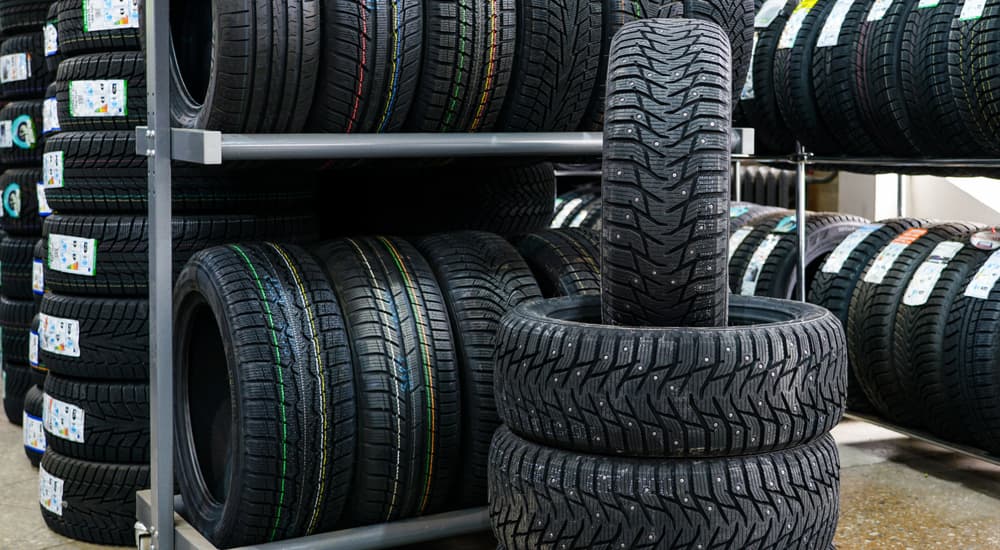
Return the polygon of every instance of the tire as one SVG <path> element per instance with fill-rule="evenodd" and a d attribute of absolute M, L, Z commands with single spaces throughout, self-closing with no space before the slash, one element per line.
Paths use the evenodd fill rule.
<path fill-rule="evenodd" d="M 113 52 L 109 53 L 88 54 L 69 58 L 60 63 L 55 83 L 58 106 L 58 118 L 62 131 L 110 131 L 121 130 L 134 131 L 134 127 L 146 124 L 146 79 L 144 54 L 140 52 Z M 92 85 L 95 93 L 106 89 L 108 85 L 101 85 L 101 82 L 112 81 L 104 106 L 93 106 L 88 110 L 82 105 L 73 105 L 70 98 L 70 86 L 81 86 L 80 90 L 87 90 Z M 104 114 L 93 114 L 105 108 Z M 120 82 L 125 82 L 119 93 Z M 81 96 L 86 97 L 85 92 L 81 91 Z"/>
<path fill-rule="evenodd" d="M 29 369 L 26 365 L 11 362 L 5 357 L 3 364 L 3 402 L 4 410 L 9 422 L 16 425 L 21 425 L 23 413 L 25 395 L 32 385 Z"/>
<path fill-rule="evenodd" d="M 865 270 L 884 247 L 891 241 L 908 229 L 923 227 L 928 224 L 927 220 L 911 218 L 897 218 L 859 228 L 841 242 L 827 258 L 813 276 L 808 296 L 808 302 L 827 308 L 836 316 L 847 331 L 848 315 L 852 295 Z M 865 396 L 855 375 L 853 367 L 848 368 L 847 408 L 856 411 L 870 411 L 872 407 Z"/>
<path fill-rule="evenodd" d="M 421 0 L 394 0 L 391 11 L 388 3 L 368 3 L 323 2 L 322 9 L 323 32 L 321 57 L 315 98 L 307 126 L 309 131 L 328 133 L 373 133 L 394 132 L 402 129 L 413 106 L 423 52 L 424 16 Z"/>
<path fill-rule="evenodd" d="M 598 74 L 601 56 L 602 32 L 602 0 L 569 0 L 557 3 L 546 0 L 517 0 L 517 24 L 518 34 L 510 84 L 505 105 L 499 120 L 498 130 L 509 132 L 557 131 L 572 131 L 581 127 L 598 81 L 606 76 Z"/>
<path fill-rule="evenodd" d="M 3 216 L 0 221 L 3 230 L 12 235 L 38 236 L 42 229 L 42 219 L 39 214 L 38 193 L 38 184 L 42 181 L 41 171 L 35 168 L 23 168 L 21 169 L 10 169 L 0 174 L 0 191 L 2 198 Z"/>
<path fill-rule="evenodd" d="M 44 294 L 44 272 L 45 260 L 47 257 L 47 239 L 44 238 L 37 241 L 33 250 L 32 277 L 31 281 L 34 306 L 35 311 L 39 310 L 42 297 Z"/>
<path fill-rule="evenodd" d="M 862 70 L 860 65 L 861 57 L 858 48 L 863 21 L 875 0 L 859 0 L 852 3 L 844 19 L 834 45 L 817 47 L 812 56 L 812 85 L 817 109 L 823 122 L 836 142 L 837 152 L 857 156 L 876 156 L 879 152 L 876 142 L 868 133 L 862 121 L 859 92 L 854 83 L 855 75 Z M 828 15 L 824 24 L 829 24 L 833 17 Z"/>
<path fill-rule="evenodd" d="M 9 137 L 0 137 L 0 163 L 8 165 L 31 165 L 36 166 L 40 163 L 42 149 L 40 141 L 40 131 L 42 123 L 42 100 L 26 100 L 7 103 L 0 111 L 1 132 L 7 132 L 9 122 Z"/>
<path fill-rule="evenodd" d="M 344 311 L 354 366 L 357 391 L 359 444 L 355 476 L 351 485 L 346 521 L 351 524 L 368 524 L 431 513 L 450 505 L 450 497 L 460 469 L 461 408 L 458 367 L 449 318 L 442 293 L 426 261 L 404 240 L 384 238 L 343 239 L 322 245 L 315 252 L 327 274 Z M 408 381 L 408 393 L 399 392 L 404 381 Z"/>
<path fill-rule="evenodd" d="M 603 217 L 603 201 L 599 190 L 596 192 L 588 193 L 584 193 L 564 201 L 552 219 L 550 226 L 551 229 L 566 229 L 570 228 L 571 223 L 581 211 L 591 208 L 597 208 L 601 210 Z M 601 203 L 601 206 L 596 206 L 597 203 Z"/>
<path fill-rule="evenodd" d="M 920 265 L 941 241 L 958 239 L 967 234 L 978 230 L 976 226 L 963 223 L 945 223 L 931 226 L 925 229 L 915 229 L 901 235 L 881 251 L 879 257 L 869 265 L 854 291 L 849 309 L 847 331 L 850 362 L 866 396 L 878 413 L 891 421 L 904 426 L 921 427 L 922 403 L 918 402 L 918 392 L 912 379 L 903 377 L 908 367 L 900 364 L 895 354 L 895 320 L 908 284 Z M 902 249 L 893 260 L 893 252 Z"/>
<path fill-rule="evenodd" d="M 32 296 L 32 256 L 36 241 L 36 238 L 21 238 L 8 236 L 0 241 L 0 288 L 3 294 L 11 298 L 22 300 L 30 300 Z"/>
<path fill-rule="evenodd" d="M 830 547 L 839 514 L 839 455 L 832 438 L 828 435 L 811 444 L 766 454 L 732 458 L 663 460 L 577 454 L 530 443 L 501 427 L 491 450 L 490 489 L 490 517 L 494 535 L 509 550 L 544 548 L 620 548 L 691 548 L 702 547 L 810 549 Z"/>
<path fill-rule="evenodd" d="M 46 220 L 46 228 L 49 246 L 44 275 L 46 289 L 59 294 L 145 297 L 149 291 L 147 218 L 137 216 L 75 216 L 53 215 Z M 312 240 L 314 220 L 310 216 L 290 215 L 285 216 L 216 215 L 176 217 L 172 219 L 173 253 L 173 271 L 175 278 L 188 259 L 199 250 L 221 244 L 251 239 L 270 239 L 296 242 Z"/>
<path fill-rule="evenodd" d="M 853 231 L 870 222 L 862 217 L 832 213 L 813 213 L 806 216 L 806 281 L 799 283 L 797 270 L 799 243 L 795 232 L 797 225 L 793 217 L 790 224 L 780 223 L 761 242 L 744 271 L 739 294 L 791 299 L 796 295 L 800 284 L 810 287 L 814 275 L 830 253 Z"/>
<path fill-rule="evenodd" d="M 837 2 L 827 1 L 822 3 L 803 2 L 795 9 L 807 11 L 796 34 L 792 23 L 788 23 L 780 38 L 774 61 L 773 72 L 773 88 L 784 92 L 777 95 L 777 105 L 786 125 L 801 144 L 809 151 L 824 154 L 838 154 L 840 150 L 832 134 L 818 113 L 812 77 L 813 58 L 818 37 L 825 21 Z"/>
<path fill-rule="evenodd" d="M 482 174 L 483 164 L 459 164 L 445 177 L 448 194 L 465 206 L 444 214 L 451 220 L 450 225 L 452 230 L 471 229 L 507 235 L 521 235 L 546 228 L 552 216 L 556 189 L 556 181 L 553 165 L 544 162 L 510 167 L 495 167 Z M 469 185 L 468 175 L 473 169 L 478 173 L 476 185 Z"/>
<path fill-rule="evenodd" d="M 603 218 L 603 198 L 599 195 L 587 202 L 569 219 L 567 229 L 582 228 L 588 228 L 593 229 L 596 224 Z"/>
<path fill-rule="evenodd" d="M 522 303 L 541 298 L 542 294 L 529 268 L 514 247 L 496 235 L 478 232 L 460 232 L 426 237 L 413 241 L 414 245 L 427 260 L 441 288 L 451 323 L 458 359 L 461 399 L 461 474 L 456 476 L 452 501 L 463 508 L 485 505 L 487 501 L 487 473 L 490 442 L 500 423 L 494 396 L 495 341 L 502 316 Z"/>
<path fill-rule="evenodd" d="M 0 299 L 0 329 L 2 329 L 2 347 L 4 363 L 15 363 L 19 365 L 28 365 L 28 352 L 29 334 L 34 313 L 32 301 L 15 300 L 3 295 Z"/>
<path fill-rule="evenodd" d="M 24 72 L 16 70 L 0 78 L 0 96 L 7 100 L 38 97 L 44 93 L 48 84 L 51 79 L 48 74 L 44 52 L 44 44 L 43 33 L 36 29 L 31 32 L 14 36 L 4 39 L 0 45 L 0 55 L 23 68 Z"/>
<path fill-rule="evenodd" d="M 175 345 L 178 361 L 175 371 L 177 444 L 177 481 L 187 509 L 187 520 L 217 547 L 241 546 L 331 530 L 339 523 L 352 473 L 356 444 L 354 383 L 343 319 L 335 297 L 315 260 L 306 251 L 294 246 L 261 244 L 218 246 L 195 255 L 180 276 L 175 290 Z"/>
<path fill-rule="evenodd" d="M 521 237 L 515 241 L 518 251 L 524 259 L 538 283 L 543 297 L 548 298 L 600 294 L 600 241 L 599 234 L 588 229 L 578 228 L 568 228 L 556 230 L 551 229 Z"/>
<path fill-rule="evenodd" d="M 498 340 L 495 386 L 502 420 L 516 434 L 542 444 L 583 453 L 640 457 L 703 457 L 747 455 L 793 447 L 821 437 L 837 424 L 843 413 L 846 384 L 846 355 L 841 324 L 827 311 L 814 305 L 752 297 L 734 297 L 731 303 L 731 328 L 631 328 L 593 325 L 598 313 L 596 297 L 577 297 L 531 302 L 504 316 Z"/>
<path fill-rule="evenodd" d="M 42 117 L 42 136 L 48 137 L 50 134 L 61 131 L 58 112 L 57 85 L 53 82 L 47 88 L 43 102 Z"/>
<path fill-rule="evenodd" d="M 42 417 L 43 411 L 43 391 L 36 385 L 32 385 L 25 395 L 22 419 L 22 437 L 25 453 L 32 466 L 37 468 L 46 449 L 45 436 Z"/>
<path fill-rule="evenodd" d="M 56 533 L 76 540 L 99 544 L 126 546 L 134 543 L 134 532 L 136 491 L 150 488 L 150 465 L 98 463 L 65 457 L 50 450 L 45 453 L 42 459 L 39 474 L 40 484 L 53 499 L 39 497 L 41 513 L 47 527 Z M 48 506 L 60 510 L 61 514 L 53 512 Z M 59 489 L 51 492 L 54 486 Z"/>
<path fill-rule="evenodd" d="M 49 85 L 53 82 L 56 76 L 59 64 L 63 57 L 59 50 L 58 29 L 58 16 L 61 2 L 71 2 L 74 0 L 58 0 L 51 3 L 48 11 L 46 20 L 43 26 L 43 51 L 45 58 L 45 66 L 48 82 L 45 84 Z"/>
<path fill-rule="evenodd" d="M 754 222 L 764 216 L 770 214 L 785 212 L 784 208 L 763 205 L 747 202 L 732 202 L 730 208 L 730 233 L 731 235 L 741 228 Z"/>
<path fill-rule="evenodd" d="M 495 125 L 504 101 L 511 76 L 516 36 L 516 19 L 515 0 L 501 0 L 497 2 L 425 2 L 423 17 L 424 21 L 421 75 L 406 126 L 409 130 L 426 132 L 473 131 L 490 131 Z"/>
<path fill-rule="evenodd" d="M 729 288 L 732 293 L 739 294 L 741 290 L 744 273 L 760 243 L 783 221 L 789 219 L 794 220 L 795 213 L 787 210 L 782 210 L 764 215 L 754 220 L 753 225 L 746 225 L 731 237 L 729 244 Z"/>
<path fill-rule="evenodd" d="M 135 464 L 148 463 L 150 458 L 149 386 L 147 382 L 88 381 L 69 379 L 54 374 L 47 377 L 44 390 L 45 408 L 43 420 L 49 447 L 59 455 L 90 461 Z"/>
<path fill-rule="evenodd" d="M 140 50 L 139 9 L 138 3 L 129 3 L 131 13 L 114 12 L 119 17 L 112 29 L 93 28 L 96 21 L 90 21 L 87 9 L 81 9 L 80 0 L 58 0 L 57 5 L 58 36 L 61 51 L 69 57 L 87 53 Z"/>
<path fill-rule="evenodd" d="M 651 326 L 725 326 L 727 294 L 725 290 L 728 194 L 730 182 L 730 141 L 731 111 L 729 91 L 730 55 L 728 40 L 719 26 L 698 20 L 649 20 L 627 24 L 615 39 L 611 49 L 604 145 L 602 272 L 603 320 L 609 324 Z M 690 89 L 681 103 L 673 100 L 677 89 Z M 646 67 L 649 57 L 663 60 L 662 66 Z M 670 59 L 670 52 L 686 52 Z"/>
<path fill-rule="evenodd" d="M 35 31 L 44 24 L 49 5 L 45 0 L 4 0 L 0 5 L 0 32 L 5 38 L 20 32 Z"/>
<path fill-rule="evenodd" d="M 981 15 L 974 12 L 969 13 L 969 18 L 963 20 L 961 11 L 957 12 L 952 24 L 949 40 L 948 66 L 950 70 L 950 84 L 955 94 L 958 114 L 965 128 L 971 132 L 970 138 L 983 150 L 993 155 L 1000 154 L 1000 110 L 994 100 L 1000 89 L 1000 72 L 988 62 L 1000 55 L 997 49 L 997 38 L 1000 33 L 1000 1 L 989 0 L 984 3 Z"/>
<path fill-rule="evenodd" d="M 794 0 L 789 0 L 771 21 L 760 21 L 755 27 L 755 45 L 753 49 L 752 60 L 746 82 L 733 82 L 733 88 L 742 86 L 740 100 L 742 110 L 750 126 L 756 129 L 756 142 L 758 154 L 789 154 L 794 152 L 795 146 L 794 138 L 782 119 L 777 103 L 779 95 L 786 92 L 774 89 L 772 78 L 778 42 L 788 18 L 798 3 Z"/>
<path fill-rule="evenodd" d="M 145 158 L 136 155 L 135 132 L 64 132 L 46 139 L 43 162 L 48 205 L 62 214 L 83 213 L 145 214 L 148 209 L 148 179 Z M 229 213 L 288 212 L 302 210 L 302 205 L 312 201 L 314 194 L 309 184 L 299 184 L 299 179 L 309 181 L 308 177 L 292 177 L 293 184 L 275 185 L 276 180 L 289 178 L 288 170 L 279 173 L 277 169 L 259 168 L 253 171 L 212 170 L 188 165 L 174 166 L 172 201 L 174 213 Z"/>
<path fill-rule="evenodd" d="M 604 2 L 601 9 L 603 19 L 601 48 L 597 73 L 597 79 L 579 129 L 583 131 L 599 131 L 603 129 L 607 87 L 608 61 L 612 40 L 625 24 L 648 17 L 656 17 L 658 10 L 658 5 L 648 7 L 644 5 L 648 3 L 659 4 L 663 0 L 657 0 L 653 2 L 638 1 L 634 2 Z M 654 13 L 647 13 L 647 9 L 652 10 Z"/>
<path fill-rule="evenodd" d="M 114 381 L 140 381 L 149 379 L 149 332 L 148 303 L 145 298 L 97 298 L 58 295 L 50 292 L 43 297 L 41 304 L 40 359 L 53 373 L 61 376 Z M 73 342 L 66 342 L 68 335 L 74 335 Z"/>

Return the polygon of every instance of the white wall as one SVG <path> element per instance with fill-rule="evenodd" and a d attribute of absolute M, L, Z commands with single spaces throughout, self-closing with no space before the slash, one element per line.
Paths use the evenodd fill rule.
<path fill-rule="evenodd" d="M 954 221 L 965 221 L 1000 225 L 1000 181 L 984 178 L 941 178 L 929 176 L 903 176 L 903 212 L 905 216 Z M 875 176 L 840 172 L 839 211 L 863 216 L 873 220 L 897 217 L 898 180 L 896 175 L 890 174 Z"/>

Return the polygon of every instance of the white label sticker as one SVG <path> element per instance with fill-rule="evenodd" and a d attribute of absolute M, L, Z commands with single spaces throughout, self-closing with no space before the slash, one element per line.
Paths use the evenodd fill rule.
<path fill-rule="evenodd" d="M 76 320 L 54 317 L 41 313 L 39 313 L 40 323 L 39 333 L 41 350 L 60 355 L 72 357 L 80 357 L 79 336 L 79 322 Z"/>
<path fill-rule="evenodd" d="M 903 304 L 911 306 L 919 306 L 925 304 L 944 270 L 950 262 L 964 246 L 961 242 L 946 241 L 938 244 L 927 259 L 920 265 L 908 285 L 903 298 Z"/>
<path fill-rule="evenodd" d="M 826 20 L 816 44 L 817 48 L 836 46 L 845 20 L 851 8 L 854 4 L 856 0 L 837 0 Z"/>
<path fill-rule="evenodd" d="M 987 260 L 980 268 L 967 286 L 963 296 L 981 299 L 988 299 L 991 292 L 1000 276 L 1000 250 L 992 253 Z"/>
<path fill-rule="evenodd" d="M 84 443 L 85 411 L 74 405 L 53 398 L 46 394 L 44 396 L 43 423 L 46 432 L 62 439 L 78 443 Z"/>
<path fill-rule="evenodd" d="M 927 230 L 922 228 L 914 228 L 906 231 L 885 246 L 865 273 L 863 280 L 867 283 L 877 284 L 881 284 L 887 274 L 901 253 L 911 244 L 927 233 Z"/>
<path fill-rule="evenodd" d="M 795 9 L 787 21 L 779 40 L 778 49 L 788 49 L 793 47 L 799 32 L 803 24 L 805 19 L 818 0 L 802 0 Z"/>
<path fill-rule="evenodd" d="M 986 3 L 986 0 L 967 0 L 963 6 L 959 16 L 959 20 L 971 20 L 980 18 L 983 15 Z"/>
<path fill-rule="evenodd" d="M 871 234 L 883 226 L 882 224 L 865 225 L 856 230 L 846 237 L 834 250 L 828 257 L 823 266 L 821 271 L 825 273 L 839 273 L 851 253 Z"/>
<path fill-rule="evenodd" d="M 39 501 L 42 506 L 51 512 L 62 517 L 63 497 L 63 489 L 64 481 L 51 475 L 41 467 L 39 469 Z"/>
<path fill-rule="evenodd" d="M 878 21 L 884 18 L 888 11 L 893 1 L 894 0 L 875 0 L 867 15 L 866 20 L 868 22 Z"/>
<path fill-rule="evenodd" d="M 47 202 L 44 185 L 40 182 L 36 184 L 36 186 L 38 213 L 40 217 L 47 217 L 53 213 L 53 212 Z"/>
<path fill-rule="evenodd" d="M 29 334 L 29 345 L 28 350 L 29 362 L 31 366 L 39 366 L 39 334 L 33 330 Z"/>
<path fill-rule="evenodd" d="M 582 203 L 583 199 L 582 197 L 580 198 L 572 199 L 562 208 L 554 219 L 551 225 L 551 228 L 561 228 L 566 219 L 573 210 Z"/>
<path fill-rule="evenodd" d="M 48 241 L 48 267 L 53 270 L 76 275 L 94 276 L 96 272 L 97 241 L 93 239 L 88 239 L 56 234 L 50 234 Z"/>
<path fill-rule="evenodd" d="M 16 53 L 0 56 L 0 83 L 9 83 L 23 81 L 31 77 L 31 72 L 30 63 L 31 57 L 29 53 Z"/>
<path fill-rule="evenodd" d="M 33 262 L 32 285 L 33 293 L 39 295 L 44 294 L 44 261 L 40 259 L 34 259 Z"/>
<path fill-rule="evenodd" d="M 758 37 L 759 33 L 755 32 L 753 36 L 753 41 L 750 60 L 746 78 L 741 94 L 741 99 L 751 99 L 755 98 L 754 80 L 753 76 L 754 58 L 756 54 L 756 49 L 758 42 Z"/>
<path fill-rule="evenodd" d="M 139 15 L 138 0 L 83 0 L 84 31 L 89 32 L 139 27 Z"/>
<path fill-rule="evenodd" d="M 754 230 L 754 226 L 744 226 L 739 229 L 730 236 L 729 243 L 729 259 L 731 260 L 733 255 L 750 233 Z"/>
<path fill-rule="evenodd" d="M 127 84 L 125 80 L 82 80 L 69 82 L 69 94 L 70 102 L 69 111 L 71 117 L 118 117 L 127 116 Z"/>
<path fill-rule="evenodd" d="M 786 4 L 786 0 L 767 0 L 758 11 L 755 18 L 754 25 L 755 28 L 765 28 L 769 26 L 779 14 L 781 10 Z"/>
<path fill-rule="evenodd" d="M 48 98 L 44 100 L 43 107 L 43 134 L 45 134 L 61 130 L 58 114 L 58 102 L 56 98 Z"/>
<path fill-rule="evenodd" d="M 41 453 L 45 451 L 46 447 L 43 423 L 42 419 L 29 414 L 23 411 L 22 423 L 23 439 L 23 443 L 25 447 L 36 452 Z"/>
<path fill-rule="evenodd" d="M 919 9 L 934 7 L 938 6 L 941 0 L 920 0 L 917 6 L 918 10 Z"/>
<path fill-rule="evenodd" d="M 56 24 L 53 22 L 48 22 L 43 26 L 44 44 L 45 56 L 48 57 L 58 54 L 58 33 Z"/>
<path fill-rule="evenodd" d="M 754 296 L 757 284 L 762 268 L 777 245 L 780 241 L 782 237 L 778 235 L 771 234 L 766 237 L 754 253 L 746 269 L 742 282 L 740 294 L 746 296 Z"/>
<path fill-rule="evenodd" d="M 12 128 L 13 124 L 13 120 L 2 120 L 0 123 L 0 148 L 12 148 L 14 143 L 13 142 Z"/>
<path fill-rule="evenodd" d="M 54 151 L 43 154 L 43 176 L 42 185 L 47 188 L 62 188 L 64 183 L 63 177 L 64 167 L 64 152 L 60 151 Z"/>

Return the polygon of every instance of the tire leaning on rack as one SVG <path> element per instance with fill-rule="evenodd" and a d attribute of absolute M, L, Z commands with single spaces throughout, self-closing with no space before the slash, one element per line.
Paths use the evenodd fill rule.
<path fill-rule="evenodd" d="M 355 393 L 348 344 L 338 302 L 317 263 L 306 251 L 294 246 L 262 244 L 218 247 L 199 252 L 182 272 L 175 289 L 176 403 L 174 417 L 177 428 L 176 477 L 192 525 L 217 547 L 241 546 L 329 531 L 339 523 L 351 481 L 355 452 Z"/>
<path fill-rule="evenodd" d="M 58 105 L 58 117 L 62 130 L 68 131 L 89 130 L 110 131 L 119 130 L 134 131 L 134 127 L 146 124 L 146 88 L 145 57 L 142 52 L 113 52 L 80 55 L 60 62 L 55 82 Z M 69 90 L 80 87 L 72 96 Z"/>
<path fill-rule="evenodd" d="M 725 289 L 728 200 L 730 181 L 730 49 L 728 37 L 717 24 L 697 20 L 659 19 L 628 23 L 616 37 L 611 48 L 604 135 L 602 273 L 603 320 L 610 324 L 658 326 L 725 326 L 728 294 Z M 661 59 L 662 65 L 649 66 L 649 59 Z M 678 96 L 680 90 L 691 90 Z"/>

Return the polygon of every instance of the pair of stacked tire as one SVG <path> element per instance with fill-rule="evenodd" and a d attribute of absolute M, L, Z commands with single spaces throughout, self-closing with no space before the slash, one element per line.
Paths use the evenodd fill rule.
<path fill-rule="evenodd" d="M 829 308 L 846 324 L 853 380 L 851 406 L 867 409 L 899 425 L 926 430 L 952 442 L 976 445 L 994 454 L 1000 453 L 997 438 L 1000 423 L 997 412 L 1000 401 L 1000 369 L 996 361 L 998 310 L 998 241 L 995 229 L 967 223 L 943 223 L 906 218 L 889 220 L 857 230 L 830 259 L 814 283 L 810 299 Z"/>
<path fill-rule="evenodd" d="M 996 155 L 1000 150 L 1000 112 L 992 98 L 1000 85 L 996 72 L 982 62 L 996 53 L 996 39 L 1000 32 L 1000 2 L 951 0 L 931 1 L 909 0 L 769 0 L 764 2 L 757 15 L 754 63 L 742 92 L 740 109 L 745 122 L 757 128 L 761 150 L 778 153 L 792 153 L 796 139 L 809 150 L 823 154 L 908 157 L 912 156 L 967 157 Z"/>
<path fill-rule="evenodd" d="M 495 436 L 490 457 L 490 514 L 494 533 L 503 548 L 708 548 L 827 548 L 832 540 L 838 517 L 838 453 L 828 432 L 842 417 L 846 362 L 843 331 L 836 319 L 820 307 L 762 298 L 727 296 L 726 253 L 728 219 L 730 99 L 729 44 L 719 26 L 691 20 L 652 20 L 625 25 L 611 48 L 605 132 L 602 253 L 602 295 L 531 302 L 504 316 L 497 342 L 496 397 L 505 426 Z"/>

